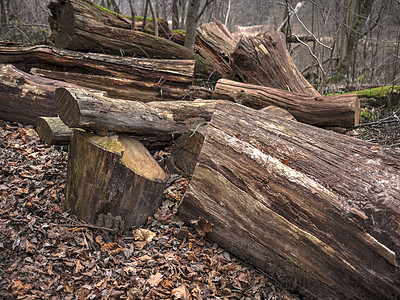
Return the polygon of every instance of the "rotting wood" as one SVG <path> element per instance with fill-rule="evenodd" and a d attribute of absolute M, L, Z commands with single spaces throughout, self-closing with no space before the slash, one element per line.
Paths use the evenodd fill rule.
<path fill-rule="evenodd" d="M 198 125 L 210 120 L 215 105 L 215 101 L 205 100 L 193 102 L 194 101 L 163 101 L 144 103 L 136 101 L 118 100 L 83 92 L 79 89 L 61 89 L 56 89 L 56 98 L 57 112 L 65 124 L 72 128 L 81 128 L 90 130 L 100 135 L 105 135 L 110 132 L 123 132 L 135 135 L 156 136 L 171 136 L 175 134 L 180 134 L 189 130 L 195 129 Z"/>
<path fill-rule="evenodd" d="M 87 0 L 60 0 L 56 2 L 51 2 L 48 6 L 51 12 L 49 19 L 51 31 L 51 38 L 57 47 L 71 50 L 104 53 L 125 56 L 131 56 L 133 55 L 150 58 L 179 59 L 193 59 L 194 55 L 192 51 L 180 45 L 165 39 L 138 31 L 131 30 L 130 25 L 123 16 L 109 12 L 106 9 Z"/>
<path fill-rule="evenodd" d="M 183 100 L 189 98 L 190 94 L 189 87 L 193 84 L 194 70 L 195 64 L 194 60 L 175 60 L 122 57 L 101 54 L 76 52 L 43 45 L 22 47 L 0 47 L 0 62 L 11 63 L 27 72 L 46 77 L 101 90 L 107 91 L 110 97 L 120 98 L 147 102 L 161 100 Z"/>
<path fill-rule="evenodd" d="M 79 87 L 68 83 L 35 76 L 24 72 L 11 65 L 0 65 L 0 119 L 30 124 L 35 125 L 37 121 L 38 117 L 45 116 L 53 117 L 57 115 L 54 99 L 55 99 L 55 89 L 61 87 Z M 93 93 L 104 94 L 104 92 L 96 91 L 91 90 Z M 82 91 L 89 91 L 86 89 L 82 88 Z"/>
<path fill-rule="evenodd" d="M 107 137 L 102 137 L 86 132 L 75 130 L 71 139 L 69 150 L 66 191 L 66 197 L 63 206 L 81 219 L 92 224 L 99 226 L 128 231 L 132 227 L 139 227 L 145 224 L 148 217 L 152 215 L 161 202 L 163 191 L 166 185 L 167 176 L 148 151 L 141 143 L 134 139 L 124 135 L 115 135 Z"/>
<path fill-rule="evenodd" d="M 242 82 L 285 90 L 295 93 L 303 94 L 308 96 L 317 97 L 321 96 L 309 82 L 304 77 L 297 68 L 286 48 L 285 37 L 283 33 L 279 32 L 268 32 L 252 37 L 242 37 L 237 44 L 236 48 L 231 55 L 232 60 L 231 65 L 234 70 L 236 75 L 240 78 Z"/>
<path fill-rule="evenodd" d="M 256 85 L 247 84 L 225 79 L 219 79 L 215 87 L 213 99 L 221 99 L 233 101 L 256 109 L 260 109 L 270 105 L 274 105 L 285 109 L 293 115 L 298 121 L 321 127 L 345 127 L 343 128 L 353 127 L 359 124 L 360 116 L 360 106 L 358 96 L 354 94 L 350 94 L 333 96 L 322 96 L 316 97 L 293 93 L 284 90 Z"/>
<path fill-rule="evenodd" d="M 399 153 L 389 151 L 378 145 L 278 117 L 233 103 L 218 103 L 209 125 L 198 129 L 195 133 L 186 136 L 192 138 L 186 144 L 200 148 L 198 160 L 190 183 L 179 210 L 187 224 L 201 217 L 214 224 L 213 231 L 207 236 L 230 252 L 262 269 L 282 283 L 298 291 L 306 297 L 316 299 L 397 299 L 400 295 L 400 208 L 400 166 Z"/>
<path fill-rule="evenodd" d="M 234 79 L 235 76 L 230 64 L 230 54 L 235 48 L 237 42 L 229 32 L 225 26 L 219 21 L 212 22 L 203 24 L 196 29 L 195 52 L 206 61 L 208 61 L 217 73 L 224 78 Z"/>
<path fill-rule="evenodd" d="M 59 117 L 39 117 L 37 123 L 36 131 L 40 139 L 44 141 L 47 145 L 68 145 L 70 142 L 70 138 L 72 134 L 72 129 L 65 125 Z"/>

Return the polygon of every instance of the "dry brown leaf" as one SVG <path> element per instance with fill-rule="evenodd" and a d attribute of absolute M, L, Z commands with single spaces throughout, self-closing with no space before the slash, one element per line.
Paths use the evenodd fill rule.
<path fill-rule="evenodd" d="M 116 249 L 120 247 L 119 244 L 114 242 L 115 243 L 109 242 L 111 243 L 103 243 L 101 247 L 102 247 L 103 249 L 112 250 Z"/>
<path fill-rule="evenodd" d="M 134 239 L 137 241 L 143 241 L 147 243 L 150 243 L 156 235 L 156 233 L 149 230 L 140 228 L 141 229 L 136 229 L 133 231 Z"/>
<path fill-rule="evenodd" d="M 178 287 L 174 289 L 171 291 L 171 295 L 173 298 L 174 299 L 180 299 L 184 300 L 189 299 L 190 295 L 190 294 L 185 284 L 183 284 Z"/>
<path fill-rule="evenodd" d="M 193 220 L 191 223 L 193 224 L 196 231 L 200 236 L 205 236 L 207 232 L 212 232 L 213 229 L 212 228 L 213 224 L 205 219 L 201 217 L 197 220 Z"/>
<path fill-rule="evenodd" d="M 25 246 L 25 251 L 29 253 L 34 253 L 36 249 L 35 245 L 34 245 L 27 240 L 26 239 Z"/>
<path fill-rule="evenodd" d="M 74 283 L 72 282 L 69 282 L 65 283 L 63 288 L 65 293 L 70 294 L 74 292 Z"/>
<path fill-rule="evenodd" d="M 79 259 L 76 262 L 74 271 L 74 275 L 78 274 L 81 271 L 85 269 L 85 268 L 81 263 Z"/>
<path fill-rule="evenodd" d="M 155 273 L 157 274 L 152 274 L 148 280 L 147 281 L 148 284 L 153 287 L 157 286 L 162 280 L 163 275 L 159 272 Z"/>

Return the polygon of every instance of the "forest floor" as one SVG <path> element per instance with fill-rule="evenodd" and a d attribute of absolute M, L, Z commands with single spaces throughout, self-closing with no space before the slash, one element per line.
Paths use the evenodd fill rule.
<path fill-rule="evenodd" d="M 174 177 L 165 193 L 163 204 L 148 221 L 145 227 L 136 229 L 126 235 L 117 235 L 81 222 L 60 207 L 64 196 L 67 156 L 66 147 L 47 146 L 40 141 L 32 127 L 0 121 L 0 299 L 234 299 L 300 299 L 269 276 L 251 267 L 205 238 L 201 228 L 196 231 L 186 225 L 176 214 L 176 205 L 183 193 L 186 182 L 185 178 Z"/>

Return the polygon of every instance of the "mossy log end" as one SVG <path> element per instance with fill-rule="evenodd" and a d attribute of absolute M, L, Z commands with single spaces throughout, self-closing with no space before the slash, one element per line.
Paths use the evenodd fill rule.
<path fill-rule="evenodd" d="M 171 136 L 174 134 L 180 134 L 189 130 L 194 130 L 198 125 L 210 120 L 215 106 L 215 101 L 204 100 L 196 101 L 163 101 L 143 103 L 142 102 L 112 99 L 88 93 L 78 89 L 61 89 L 56 90 L 56 102 L 58 114 L 65 124 L 73 128 L 81 128 L 90 130 L 100 135 L 105 135 L 110 132 L 123 132 L 136 135 L 153 136 Z"/>
<path fill-rule="evenodd" d="M 311 299 L 398 299 L 400 295 L 400 164 L 399 155 L 374 144 L 297 122 L 291 121 L 233 103 L 225 102 L 217 105 L 209 125 L 198 129 L 184 145 L 197 148 L 198 159 L 190 184 L 178 211 L 188 223 L 201 217 L 214 224 L 208 237 L 232 253 L 262 269 L 282 283 Z"/>
<path fill-rule="evenodd" d="M 220 79 L 215 86 L 214 95 L 214 99 L 223 99 L 233 101 L 257 109 L 261 109 L 267 106 L 274 105 L 283 108 L 293 115 L 298 121 L 320 127 L 345 127 L 343 128 L 353 127 L 359 124 L 360 116 L 360 105 L 358 96 L 354 94 L 331 96 L 308 96 L 274 88 L 242 83 L 226 79 Z"/>
<path fill-rule="evenodd" d="M 51 145 L 68 145 L 70 141 L 70 138 L 72 134 L 72 129 L 65 125 L 59 117 L 39 117 L 37 123 L 36 131 L 38 135 L 46 144 Z"/>
<path fill-rule="evenodd" d="M 123 135 L 116 135 L 108 137 L 102 137 L 86 132 L 75 130 L 71 139 L 69 151 L 65 202 L 63 206 L 81 219 L 93 224 L 127 231 L 133 226 L 138 227 L 145 224 L 148 217 L 152 215 L 161 202 L 163 191 L 166 185 L 167 176 L 148 151 L 139 141 Z M 112 224 L 103 223 L 106 215 L 112 215 Z"/>

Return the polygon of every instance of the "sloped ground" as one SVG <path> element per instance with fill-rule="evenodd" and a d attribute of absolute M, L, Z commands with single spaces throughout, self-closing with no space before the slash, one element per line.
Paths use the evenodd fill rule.
<path fill-rule="evenodd" d="M 189 228 L 175 215 L 176 205 L 183 193 L 187 181 L 183 178 L 175 178 L 166 192 L 162 206 L 149 221 L 145 228 L 134 230 L 130 235 L 116 236 L 106 230 L 82 223 L 60 207 L 64 194 L 67 155 L 65 147 L 49 147 L 40 142 L 32 128 L 0 121 L 0 299 L 225 299 L 297 299 L 271 278 L 246 265 L 204 237 L 204 229 L 199 221 L 197 232 Z"/>

